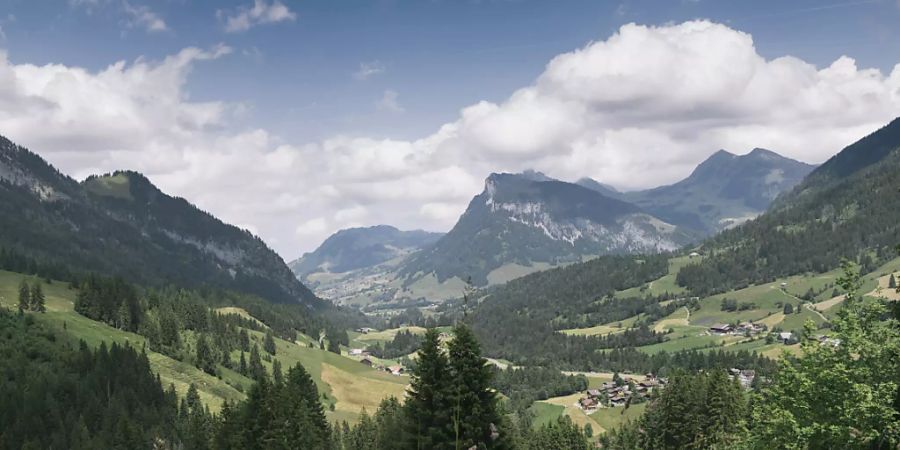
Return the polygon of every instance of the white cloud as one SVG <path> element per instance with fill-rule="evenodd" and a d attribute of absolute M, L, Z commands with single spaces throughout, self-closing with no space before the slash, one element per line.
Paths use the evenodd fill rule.
<path fill-rule="evenodd" d="M 254 5 L 241 7 L 237 12 L 230 14 L 221 10 L 217 11 L 217 16 L 225 22 L 225 32 L 240 32 L 248 30 L 254 26 L 296 20 L 297 15 L 293 12 L 285 5 L 277 0 L 269 3 L 265 0 L 254 0 Z"/>
<path fill-rule="evenodd" d="M 353 75 L 353 77 L 358 80 L 366 80 L 373 76 L 383 74 L 386 70 L 386 66 L 381 62 L 377 60 L 369 62 L 361 62 L 359 68 Z"/>
<path fill-rule="evenodd" d="M 750 35 L 705 20 L 658 27 L 626 25 L 610 37 L 553 58 L 534 82 L 499 103 L 480 102 L 462 109 L 458 118 L 419 140 L 374 139 L 363 136 L 337 136 L 317 142 L 287 142 L 263 129 L 243 128 L 235 118 L 242 106 L 219 101 L 192 102 L 184 86 L 195 63 L 222 57 L 231 50 L 223 46 L 207 49 L 188 48 L 161 61 L 118 62 L 98 72 L 55 64 L 40 66 L 10 63 L 0 52 L 0 133 L 40 153 L 63 170 L 81 176 L 125 167 L 144 172 L 166 192 L 185 197 L 230 223 L 246 224 L 289 259 L 311 249 L 339 227 L 385 223 L 404 228 L 449 229 L 490 172 L 536 169 L 565 180 L 589 176 L 621 188 L 643 188 L 673 182 L 688 174 L 695 165 L 720 147 L 741 153 L 759 145 L 805 161 L 819 162 L 900 114 L 900 64 L 889 74 L 859 67 L 847 56 L 821 69 L 791 56 L 767 60 L 756 52 Z"/>
<path fill-rule="evenodd" d="M 161 32 L 169 30 L 166 23 L 160 16 L 152 11 L 146 6 L 134 6 L 127 1 L 123 1 L 124 10 L 129 19 L 129 26 L 136 27 L 140 27 L 144 29 L 148 32 Z"/>
<path fill-rule="evenodd" d="M 382 97 L 376 104 L 377 109 L 391 112 L 396 113 L 403 112 L 404 108 L 400 104 L 398 100 L 399 95 L 396 91 L 392 90 L 384 90 Z"/>

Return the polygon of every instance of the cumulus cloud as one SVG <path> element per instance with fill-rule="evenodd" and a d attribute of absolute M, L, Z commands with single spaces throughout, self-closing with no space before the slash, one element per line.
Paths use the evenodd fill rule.
<path fill-rule="evenodd" d="M 402 228 L 449 229 L 490 172 L 536 169 L 563 180 L 589 176 L 622 189 L 644 188 L 675 182 L 720 147 L 739 153 L 762 146 L 804 161 L 821 162 L 846 145 L 900 115 L 900 64 L 887 75 L 876 69 L 859 68 L 851 57 L 842 57 L 821 69 L 790 55 L 769 60 L 757 54 L 751 35 L 706 20 L 654 27 L 628 24 L 609 37 L 553 58 L 531 84 L 523 87 L 501 102 L 480 102 L 462 108 L 457 119 L 414 141 L 341 135 L 315 142 L 289 142 L 261 128 L 242 129 L 235 116 L 241 105 L 191 101 L 184 87 L 193 65 L 228 55 L 228 47 L 188 48 L 161 61 L 119 62 L 97 72 L 60 65 L 11 64 L 0 52 L 0 132 L 42 154 L 65 171 L 80 175 L 126 167 L 143 171 L 164 190 L 187 198 L 226 221 L 254 229 L 288 259 L 313 248 L 336 229 L 352 225 L 391 224 Z"/>
<path fill-rule="evenodd" d="M 221 10 L 217 11 L 217 16 L 224 21 L 225 32 L 240 32 L 248 30 L 254 26 L 296 20 L 297 15 L 293 12 L 284 4 L 277 0 L 269 3 L 265 0 L 255 0 L 253 5 L 241 7 L 238 11 L 231 13 Z"/>
<path fill-rule="evenodd" d="M 382 74 L 386 71 L 386 66 L 381 62 L 377 60 L 370 62 L 361 62 L 359 68 L 353 75 L 354 78 L 361 81 L 369 79 L 371 77 Z"/>
<path fill-rule="evenodd" d="M 392 90 L 384 90 L 382 97 L 377 103 L 376 101 L 376 106 L 378 109 L 395 113 L 403 112 L 404 108 L 400 104 L 398 99 L 399 95 L 396 91 Z"/>

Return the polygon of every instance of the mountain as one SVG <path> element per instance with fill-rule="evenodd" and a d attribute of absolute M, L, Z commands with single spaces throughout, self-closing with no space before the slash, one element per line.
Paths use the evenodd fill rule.
<path fill-rule="evenodd" d="M 602 183 L 588 177 L 583 177 L 574 183 L 578 185 L 598 192 L 606 196 L 614 198 L 620 198 L 623 194 L 612 186 L 607 184 Z"/>
<path fill-rule="evenodd" d="M 80 183 L 61 173 L 34 153 L 0 136 L 0 230 L 0 247 L 39 260 L 60 263 L 78 273 L 89 271 L 110 275 L 120 275 L 132 281 L 157 285 L 172 283 L 187 286 L 211 286 L 255 294 L 274 302 L 302 302 L 310 306 L 320 306 L 324 304 L 296 278 L 280 257 L 261 240 L 245 230 L 224 223 L 181 198 L 167 196 L 141 174 L 126 171 L 91 177 Z"/>
<path fill-rule="evenodd" d="M 704 245 L 707 251 L 716 255 L 680 270 L 678 282 L 696 293 L 720 292 L 729 288 L 768 281 L 777 277 L 808 272 L 823 272 L 837 267 L 844 258 L 859 262 L 865 272 L 895 256 L 894 248 L 900 241 L 900 144 L 900 118 L 847 147 L 816 169 L 791 191 L 778 198 L 766 213 L 755 220 L 711 238 Z"/>
<path fill-rule="evenodd" d="M 433 273 L 440 283 L 455 277 L 462 279 L 470 278 L 478 285 L 486 285 L 492 272 L 506 266 L 533 266 L 540 263 L 554 265 L 579 261 L 586 257 L 603 254 L 654 252 L 673 250 L 691 241 L 695 236 L 652 216 L 633 204 L 606 196 L 599 192 L 577 184 L 551 179 L 536 171 L 522 174 L 492 174 L 486 179 L 484 191 L 473 199 L 454 227 L 433 246 L 410 257 L 401 268 L 400 275 L 414 280 Z"/>
<path fill-rule="evenodd" d="M 662 220 L 710 234 L 735 226 L 761 214 L 780 193 L 791 189 L 813 170 L 815 166 L 784 157 L 772 151 L 757 148 L 745 155 L 736 155 L 721 149 L 702 163 L 685 179 L 674 184 L 647 190 L 622 194 L 619 198 L 632 202 Z"/>
<path fill-rule="evenodd" d="M 306 254 L 289 264 L 294 273 L 301 278 L 315 272 L 342 273 L 372 267 L 406 255 L 435 243 L 443 234 L 419 230 L 403 231 L 389 225 L 379 225 L 365 228 L 353 228 L 341 230 L 329 237 L 314 251 Z"/>

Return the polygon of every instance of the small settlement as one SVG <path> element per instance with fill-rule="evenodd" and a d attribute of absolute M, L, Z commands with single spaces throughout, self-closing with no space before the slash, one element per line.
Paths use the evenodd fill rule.
<path fill-rule="evenodd" d="M 599 389 L 588 389 L 583 397 L 579 399 L 578 406 L 589 414 L 599 408 L 624 406 L 629 403 L 637 403 L 646 400 L 653 391 L 664 387 L 667 381 L 665 378 L 658 378 L 651 374 L 647 374 L 645 378 L 639 382 L 622 380 L 618 383 L 612 381 L 603 383 Z"/>

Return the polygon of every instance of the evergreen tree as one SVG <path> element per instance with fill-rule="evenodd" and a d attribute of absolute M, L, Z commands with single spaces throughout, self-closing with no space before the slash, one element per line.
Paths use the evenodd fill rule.
<path fill-rule="evenodd" d="M 209 344 L 205 334 L 200 334 L 197 339 L 196 348 L 196 366 L 208 374 L 215 375 L 215 358 Z"/>
<path fill-rule="evenodd" d="M 792 314 L 794 312 L 794 308 L 792 304 L 787 302 L 785 302 L 783 309 L 783 314 L 788 315 L 788 314 Z"/>
<path fill-rule="evenodd" d="M 495 392 L 491 387 L 492 369 L 481 355 L 480 347 L 471 330 L 464 324 L 458 324 L 454 329 L 454 337 L 448 344 L 449 404 L 456 448 L 469 448 L 473 446 L 493 448 L 502 447 L 503 439 L 493 433 L 502 422 L 497 410 L 497 400 Z"/>
<path fill-rule="evenodd" d="M 18 307 L 19 312 L 30 310 L 31 304 L 31 293 L 27 282 L 23 279 L 20 284 L 19 288 Z"/>
<path fill-rule="evenodd" d="M 247 376 L 248 372 L 247 363 L 245 356 L 244 351 L 241 351 L 240 356 L 239 369 L 239 373 L 242 375 Z"/>
<path fill-rule="evenodd" d="M 265 351 L 271 355 L 275 355 L 276 351 L 276 345 L 271 330 L 266 332 L 264 339 L 263 346 L 264 351 Z"/>
<path fill-rule="evenodd" d="M 249 366 L 248 368 L 250 377 L 255 380 L 259 381 L 266 378 L 266 372 L 261 360 L 258 345 L 254 344 L 251 350 L 249 361 Z"/>
<path fill-rule="evenodd" d="M 418 361 L 412 372 L 411 380 L 405 405 L 408 433 L 406 433 L 407 447 L 415 449 L 453 449 L 454 436 L 449 415 L 450 411 L 448 385 L 448 360 L 440 348 L 439 333 L 436 329 L 429 329 L 424 336 L 422 346 L 418 353 Z"/>
<path fill-rule="evenodd" d="M 283 376 L 281 362 L 277 359 L 272 360 L 272 366 L 273 380 L 276 385 L 281 385 L 283 381 Z"/>
<path fill-rule="evenodd" d="M 888 288 L 892 289 L 896 289 L 897 287 L 897 283 L 894 275 L 893 272 L 890 276 L 888 283 Z"/>
<path fill-rule="evenodd" d="M 43 294 L 42 284 L 38 279 L 31 287 L 31 292 L 29 302 L 31 311 L 40 312 L 42 313 L 46 311 L 45 302 L 46 301 L 44 293 Z"/>
<path fill-rule="evenodd" d="M 246 329 L 242 328 L 239 333 L 240 349 L 244 352 L 250 352 L 250 342 L 248 333 Z"/>

